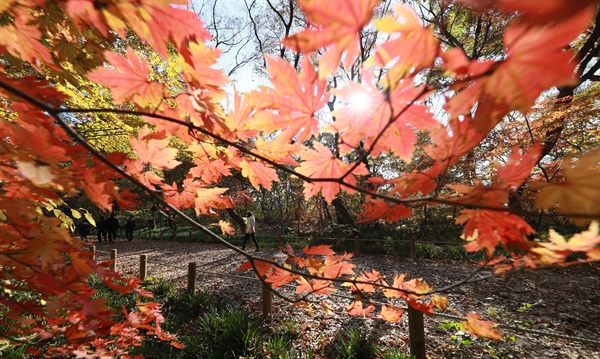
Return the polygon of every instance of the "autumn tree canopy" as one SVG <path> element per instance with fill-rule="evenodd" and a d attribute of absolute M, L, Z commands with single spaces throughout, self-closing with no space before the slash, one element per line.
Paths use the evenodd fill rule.
<path fill-rule="evenodd" d="M 281 56 L 264 56 L 270 84 L 245 93 L 229 90 L 229 77 L 215 67 L 221 51 L 208 45 L 211 37 L 202 20 L 181 1 L 8 0 L 0 4 L 0 221 L 1 335 L 13 339 L 26 337 L 39 342 L 58 336 L 65 339 L 44 354 L 124 355 L 147 334 L 178 344 L 175 337 L 161 330 L 159 305 L 144 302 L 118 322 L 104 300 L 95 298 L 87 278 L 94 273 L 107 285 L 122 293 L 136 292 L 148 297 L 135 278 L 122 278 L 91 258 L 90 252 L 72 235 L 73 219 L 85 214 L 75 208 L 65 210 L 64 199 L 83 193 L 101 209 L 135 209 L 141 202 L 123 182 L 132 183 L 188 223 L 210 232 L 179 210 L 192 209 L 198 214 L 212 215 L 234 205 L 223 179 L 238 172 L 256 188 L 271 190 L 282 174 L 303 180 L 304 197 L 333 201 L 340 191 L 361 193 L 367 198 L 361 217 L 396 222 L 421 205 L 450 205 L 461 209 L 457 218 L 470 251 L 484 250 L 496 272 L 566 263 L 569 253 L 579 252 L 577 263 L 600 260 L 598 223 L 568 239 L 554 232 L 542 241 L 522 216 L 547 210 L 558 211 L 581 226 L 600 216 L 599 151 L 592 140 L 552 164 L 552 182 L 540 160 L 547 146 L 531 130 L 533 142 L 513 143 L 489 165 L 490 173 L 467 183 L 448 180 L 458 163 L 486 140 L 509 115 L 545 116 L 538 98 L 552 89 L 575 89 L 597 61 L 587 61 L 594 46 L 596 2 L 559 0 L 539 2 L 462 0 L 455 3 L 477 13 L 505 14 L 506 29 L 488 29 L 502 39 L 502 46 L 490 49 L 459 41 L 450 47 L 448 34 L 431 26 L 407 5 L 399 4 L 384 12 L 378 0 L 335 2 L 297 1 L 307 25 L 297 32 L 291 32 L 278 44 Z M 298 295 L 348 290 L 366 295 L 380 291 L 390 302 L 380 308 L 358 299 L 348 307 L 348 313 L 397 321 L 402 313 L 398 299 L 425 313 L 444 308 L 447 301 L 424 281 L 399 275 L 386 279 L 376 270 L 356 274 L 347 254 L 337 255 L 325 246 L 307 248 L 297 254 L 288 246 L 286 264 L 252 257 L 223 240 L 223 244 L 249 258 L 242 268 L 252 269 L 275 289 L 287 283 L 296 283 Z M 417 167 L 383 175 L 371 172 L 367 160 L 396 157 L 410 164 L 416 153 L 428 158 Z M 478 335 L 499 338 L 491 324 L 469 314 L 465 327 Z M 185 158 L 191 162 L 182 181 L 166 182 L 164 173 L 177 167 Z M 535 207 L 510 206 L 510 198 L 526 187 Z M 366 59 L 362 34 L 367 27 L 381 35 Z M 107 141 L 92 134 L 126 131 L 125 141 Z M 334 96 L 337 100 L 330 122 L 321 115 Z M 325 133 L 334 134 L 334 150 L 316 139 Z M 443 86 L 435 86 L 426 79 L 434 72 L 444 77 Z M 493 256 L 499 246 L 511 252 L 510 259 Z M 529 123 L 519 119 L 508 124 L 522 130 Z M 341 69 L 351 69 L 356 76 L 336 77 Z M 221 221 L 223 233 L 232 233 L 232 225 Z M 586 95 L 573 92 L 570 101 L 580 100 Z M 587 131 L 585 116 L 580 132 Z"/>

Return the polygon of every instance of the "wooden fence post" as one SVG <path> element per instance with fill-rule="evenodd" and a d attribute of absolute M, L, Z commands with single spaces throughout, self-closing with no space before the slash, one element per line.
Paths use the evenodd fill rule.
<path fill-rule="evenodd" d="M 268 284 L 264 282 L 262 282 L 262 291 L 263 317 L 267 318 L 265 317 L 271 316 L 272 312 L 272 292 Z"/>
<path fill-rule="evenodd" d="M 140 254 L 140 280 L 145 281 L 147 278 L 147 256 L 146 254 L 142 254 L 141 256 Z"/>
<path fill-rule="evenodd" d="M 196 263 L 194 262 L 190 262 L 188 266 L 188 283 L 187 292 L 190 294 L 195 294 L 196 280 Z"/>
<path fill-rule="evenodd" d="M 160 231 L 160 240 L 163 240 L 163 233 L 162 228 L 158 231 Z"/>
<path fill-rule="evenodd" d="M 417 259 L 417 255 L 416 240 L 414 237 L 411 237 L 410 240 L 410 253 L 411 259 L 415 260 Z"/>
<path fill-rule="evenodd" d="M 426 359 L 425 341 L 424 324 L 423 313 L 415 309 L 408 305 L 409 334 L 410 346 L 410 355 L 416 359 Z"/>
<path fill-rule="evenodd" d="M 357 235 L 354 240 L 354 255 L 359 255 L 360 253 L 359 239 Z"/>
<path fill-rule="evenodd" d="M 110 256 L 110 257 L 112 261 L 110 269 L 114 271 L 117 271 L 117 249 L 111 249 Z"/>
<path fill-rule="evenodd" d="M 96 246 L 91 246 L 92 258 L 94 261 L 96 258 Z"/>
<path fill-rule="evenodd" d="M 191 243 L 192 239 L 192 229 L 190 228 L 188 233 L 189 237 L 189 240 Z"/>

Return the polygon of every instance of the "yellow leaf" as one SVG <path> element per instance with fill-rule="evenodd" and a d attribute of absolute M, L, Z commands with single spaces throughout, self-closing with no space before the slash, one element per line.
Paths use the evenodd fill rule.
<path fill-rule="evenodd" d="M 531 184 L 533 188 L 540 191 L 536 199 L 535 204 L 539 209 L 548 209 L 552 207 L 556 204 L 561 212 L 568 214 L 587 214 L 595 216 L 600 216 L 600 184 L 600 167 L 597 166 L 600 161 L 600 148 L 583 154 L 577 161 L 570 157 L 564 161 L 564 181 L 560 182 L 543 182 L 539 181 Z M 589 222 L 586 220 L 576 219 L 572 220 L 577 224 Z"/>
<path fill-rule="evenodd" d="M 81 216 L 82 216 L 80 212 L 74 209 L 71 209 L 71 212 L 74 218 L 77 219 L 81 218 Z"/>
<path fill-rule="evenodd" d="M 94 226 L 96 226 L 95 221 L 92 215 L 88 212 L 87 211 L 84 215 L 88 222 Z"/>

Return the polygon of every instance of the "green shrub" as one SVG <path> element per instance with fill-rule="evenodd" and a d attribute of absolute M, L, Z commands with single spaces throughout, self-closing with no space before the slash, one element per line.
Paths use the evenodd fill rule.
<path fill-rule="evenodd" d="M 261 330 L 257 322 L 252 320 L 247 312 L 234 307 L 227 307 L 221 310 L 215 309 L 206 313 L 195 321 L 195 325 L 197 329 L 197 336 L 199 340 L 196 343 L 202 351 L 206 353 L 206 358 L 236 358 L 252 354 L 257 343 L 260 339 L 261 335 Z"/>
<path fill-rule="evenodd" d="M 378 350 L 379 356 L 380 359 L 411 359 L 414 358 L 410 355 L 403 353 L 400 349 L 396 348 L 392 348 L 390 349 L 380 349 Z"/>
<path fill-rule="evenodd" d="M 333 347 L 335 353 L 334 354 L 335 358 L 344 359 L 370 359 L 375 357 L 377 349 L 372 340 L 367 335 L 355 327 L 347 332 L 343 333 L 337 337 Z"/>

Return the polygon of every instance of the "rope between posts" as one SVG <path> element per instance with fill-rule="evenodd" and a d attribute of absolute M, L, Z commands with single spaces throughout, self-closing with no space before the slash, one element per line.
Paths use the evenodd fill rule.
<path fill-rule="evenodd" d="M 183 267 L 170 264 L 165 262 L 154 260 L 148 260 L 148 263 L 154 263 L 159 264 L 170 267 L 183 270 L 187 270 L 188 269 L 187 267 Z"/>
<path fill-rule="evenodd" d="M 558 338 L 567 340 L 572 341 L 576 341 L 588 344 L 592 344 L 600 347 L 600 340 L 596 340 L 588 338 L 576 337 L 564 334 L 552 333 L 539 330 L 519 327 L 499 323 L 495 325 L 500 328 L 523 332 L 540 335 Z M 439 313 L 435 313 L 432 315 L 444 317 L 456 320 L 463 320 L 465 319 L 454 315 Z"/>
<path fill-rule="evenodd" d="M 495 325 L 500 328 L 537 335 L 550 337 L 589 344 L 600 346 L 600 340 L 591 339 L 589 338 L 577 337 L 564 334 L 553 333 L 539 330 L 519 327 L 499 323 Z M 197 268 L 196 272 L 199 273 L 247 280 L 260 281 L 259 278 L 208 271 L 198 270 Z M 464 320 L 463 317 L 442 313 L 434 313 L 430 316 L 435 316 L 447 318 L 455 320 Z M 154 261 L 147 261 L 182 270 L 186 270 L 189 268 L 173 265 L 165 262 L 153 260 Z M 333 293 L 329 295 L 350 300 L 354 300 L 354 298 L 349 296 Z M 294 286 L 287 284 L 283 287 L 294 288 Z M 374 303 L 380 305 L 385 304 L 385 303 L 375 301 Z M 403 310 L 407 310 L 409 308 L 403 305 Z M 102 252 L 106 254 L 111 252 Z M 199 277 L 197 273 L 195 277 Z"/>
<path fill-rule="evenodd" d="M 588 338 L 570 336 L 570 335 L 547 332 L 538 330 L 518 327 L 500 323 L 495 325 L 500 328 L 544 336 L 553 337 L 570 341 L 573 341 L 600 346 L 600 341 Z M 261 280 L 255 277 L 250 277 L 207 271 L 203 271 L 197 270 L 197 272 L 201 272 L 207 274 L 251 280 L 259 281 Z M 442 313 L 433 313 L 431 316 L 443 317 L 455 320 L 464 320 L 463 317 Z M 334 293 L 330 293 L 331 296 L 352 300 L 355 298 L 348 296 Z M 294 286 L 287 284 L 283 287 L 294 288 Z M 373 302 L 376 304 L 381 305 L 386 303 L 378 302 Z M 407 310 L 408 306 L 403 306 L 403 310 Z"/>
<path fill-rule="evenodd" d="M 238 275 L 229 274 L 225 273 L 221 273 L 208 271 L 198 270 L 197 268 L 196 272 L 199 273 L 214 275 L 219 276 L 229 277 L 241 279 L 251 280 L 255 281 L 259 281 L 261 280 L 255 277 L 250 277 Z"/>
<path fill-rule="evenodd" d="M 547 332 L 534 329 L 525 328 L 504 324 L 499 323 L 495 325 L 500 328 L 505 329 L 539 335 L 553 337 L 570 341 L 575 341 L 593 345 L 600 346 L 600 341 L 588 338 L 570 336 L 570 335 Z M 450 319 L 463 321 L 465 319 L 463 317 L 442 313 L 434 313 L 430 316 L 436 316 L 448 318 Z M 332 293 L 329 295 L 352 300 L 355 298 L 344 295 Z M 381 305 L 385 304 L 385 303 L 374 301 L 375 304 Z M 407 310 L 409 308 L 406 306 L 402 306 L 403 310 Z"/>

